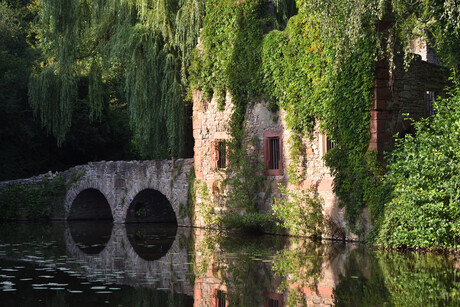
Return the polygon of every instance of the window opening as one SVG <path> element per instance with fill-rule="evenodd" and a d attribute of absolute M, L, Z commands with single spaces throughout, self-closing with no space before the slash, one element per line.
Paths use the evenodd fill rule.
<path fill-rule="evenodd" d="M 268 306 L 271 307 L 279 307 L 279 301 L 275 299 L 269 299 L 269 303 Z"/>
<path fill-rule="evenodd" d="M 225 307 L 226 305 L 226 294 L 225 292 L 221 290 L 217 290 L 216 295 L 216 307 Z"/>
<path fill-rule="evenodd" d="M 269 160 L 269 169 L 279 169 L 280 159 L 280 146 L 279 141 L 280 141 L 278 137 L 273 137 L 275 138 L 269 138 L 269 151 L 270 155 Z"/>
<path fill-rule="evenodd" d="M 227 156 L 226 142 L 224 141 L 218 141 L 216 151 L 217 149 L 217 168 L 222 169 L 227 167 L 227 160 L 226 156 Z"/>
<path fill-rule="evenodd" d="M 264 151 L 264 164 L 266 169 L 264 173 L 268 176 L 283 176 L 283 164 L 282 157 L 283 153 L 282 132 L 281 130 L 265 130 L 264 133 L 264 139 L 263 143 Z"/>
<path fill-rule="evenodd" d="M 332 148 L 336 147 L 336 142 L 331 140 L 328 138 L 327 137 L 326 146 L 326 152 L 329 152 Z"/>
<path fill-rule="evenodd" d="M 434 113 L 433 105 L 435 100 L 435 92 L 433 91 L 426 91 L 426 113 L 428 117 L 432 116 Z"/>

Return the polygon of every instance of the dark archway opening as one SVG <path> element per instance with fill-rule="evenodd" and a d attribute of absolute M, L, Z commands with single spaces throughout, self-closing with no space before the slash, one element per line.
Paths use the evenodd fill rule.
<path fill-rule="evenodd" d="M 159 191 L 152 189 L 146 189 L 137 194 L 129 206 L 126 218 L 126 223 L 138 223 L 142 222 L 165 223 L 171 223 L 177 226 L 177 221 L 175 213 L 168 199 Z"/>
<path fill-rule="evenodd" d="M 77 196 L 73 202 L 69 213 L 68 220 L 106 220 L 113 221 L 112 211 L 108 202 L 104 195 L 100 191 L 96 189 L 91 188 L 81 191 Z"/>
<path fill-rule="evenodd" d="M 112 221 L 108 220 L 100 221 L 78 221 L 68 221 L 69 229 L 72 237 L 77 246 L 81 250 L 86 254 L 91 255 L 99 254 L 105 247 L 110 239 L 112 232 L 113 225 Z"/>
<path fill-rule="evenodd" d="M 171 247 L 175 239 L 177 231 L 177 225 L 170 223 L 165 224 L 161 223 L 149 224 L 144 223 L 126 224 L 127 236 L 135 252 L 144 260 L 151 261 L 159 259 L 165 255 Z"/>

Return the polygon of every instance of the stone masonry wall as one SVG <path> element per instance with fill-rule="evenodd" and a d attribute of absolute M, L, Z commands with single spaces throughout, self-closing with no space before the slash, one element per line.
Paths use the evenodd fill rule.
<path fill-rule="evenodd" d="M 388 60 L 382 60 L 377 63 L 377 72 L 375 81 L 374 102 L 373 108 L 371 112 L 371 122 L 370 126 L 371 134 L 371 148 L 376 149 L 382 162 L 383 160 L 384 152 L 390 152 L 394 147 L 394 136 L 397 132 L 401 136 L 407 133 L 413 133 L 414 131 L 410 121 L 405 120 L 405 114 L 409 114 L 409 117 L 418 120 L 423 117 L 429 116 L 427 105 L 427 91 L 434 92 L 436 96 L 443 96 L 443 90 L 447 83 L 448 72 L 442 67 L 436 64 L 424 61 L 420 55 L 414 55 L 415 58 L 411 62 L 409 67 L 405 67 L 402 56 L 395 56 L 394 61 L 394 65 L 395 69 L 390 70 Z"/>
<path fill-rule="evenodd" d="M 287 185 L 288 189 L 305 189 L 313 186 L 323 201 L 323 214 L 343 233 L 345 226 L 343 215 L 343 210 L 339 209 L 337 200 L 332 188 L 333 179 L 322 158 L 324 154 L 323 145 L 325 138 L 319 131 L 315 131 L 311 139 L 307 137 L 303 139 L 305 151 L 301 157 L 291 157 L 290 152 L 289 140 L 292 133 L 286 128 L 285 113 L 282 109 L 275 113 L 268 111 L 265 101 L 258 101 L 248 108 L 245 120 L 248 139 L 256 138 L 257 144 L 250 154 L 258 154 L 260 161 L 264 161 L 264 152 L 263 148 L 264 132 L 269 131 L 281 131 L 282 157 L 283 171 L 281 175 L 271 176 L 266 176 L 265 185 L 267 191 L 272 190 L 272 195 L 265 195 L 265 192 L 261 192 L 258 198 L 260 200 L 259 207 L 264 210 L 270 210 L 272 203 L 273 196 L 279 197 L 278 182 Z M 196 92 L 194 96 L 193 123 L 193 133 L 195 140 L 195 148 L 194 161 L 196 178 L 206 183 L 212 201 L 216 199 L 217 187 L 225 174 L 213 166 L 213 148 L 218 140 L 229 139 L 228 124 L 233 108 L 231 98 L 227 96 L 224 110 L 218 110 L 215 97 L 209 102 L 204 101 L 200 92 Z M 299 185 L 292 185 L 288 183 L 287 167 L 294 162 L 303 177 Z M 196 224 L 202 226 L 203 222 L 198 215 Z M 198 199 L 201 195 L 197 195 L 197 206 L 202 200 Z M 292 159 L 300 159 L 299 163 Z M 326 236 L 330 237 L 334 234 L 330 233 Z M 268 199 L 264 204 L 263 199 Z M 267 188 L 271 185 L 271 189 Z"/>

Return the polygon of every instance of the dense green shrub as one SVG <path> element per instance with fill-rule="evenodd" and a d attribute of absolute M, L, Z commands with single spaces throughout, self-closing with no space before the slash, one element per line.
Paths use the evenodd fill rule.
<path fill-rule="evenodd" d="M 389 167 L 388 183 L 394 187 L 392 199 L 385 207 L 382 226 L 378 238 L 378 243 L 393 246 L 451 247 L 460 240 L 460 136 L 458 132 L 460 128 L 460 88 L 458 82 L 450 93 L 451 97 L 438 101 L 435 105 L 436 114 L 413 124 L 416 131 L 415 136 L 409 134 L 397 141 L 397 148 L 393 151 Z"/>

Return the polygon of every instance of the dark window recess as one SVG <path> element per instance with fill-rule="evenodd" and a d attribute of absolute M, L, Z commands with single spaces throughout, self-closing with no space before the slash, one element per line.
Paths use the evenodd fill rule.
<path fill-rule="evenodd" d="M 273 137 L 275 138 L 269 138 L 269 161 L 268 168 L 271 169 L 279 169 L 280 165 L 280 141 L 278 137 Z"/>
<path fill-rule="evenodd" d="M 336 142 L 331 140 L 328 138 L 327 137 L 326 146 L 326 152 L 327 152 L 333 148 L 336 147 Z"/>
<path fill-rule="evenodd" d="M 275 299 L 269 299 L 268 306 L 271 307 L 279 307 L 279 301 Z"/>
<path fill-rule="evenodd" d="M 216 307 L 225 307 L 226 305 L 226 294 L 225 292 L 221 290 L 217 290 L 216 295 Z"/>
<path fill-rule="evenodd" d="M 265 130 L 264 133 L 264 139 L 263 143 L 264 151 L 264 164 L 266 169 L 264 173 L 268 176 L 283 176 L 283 155 L 282 130 Z"/>
<path fill-rule="evenodd" d="M 433 115 L 434 113 L 433 105 L 435 100 L 435 98 L 436 96 L 434 91 L 426 91 L 426 114 L 428 117 Z"/>
<path fill-rule="evenodd" d="M 226 157 L 227 155 L 226 142 L 224 141 L 219 141 L 217 144 L 217 149 L 216 147 L 217 153 L 217 168 L 218 168 L 222 169 L 227 167 Z"/>

